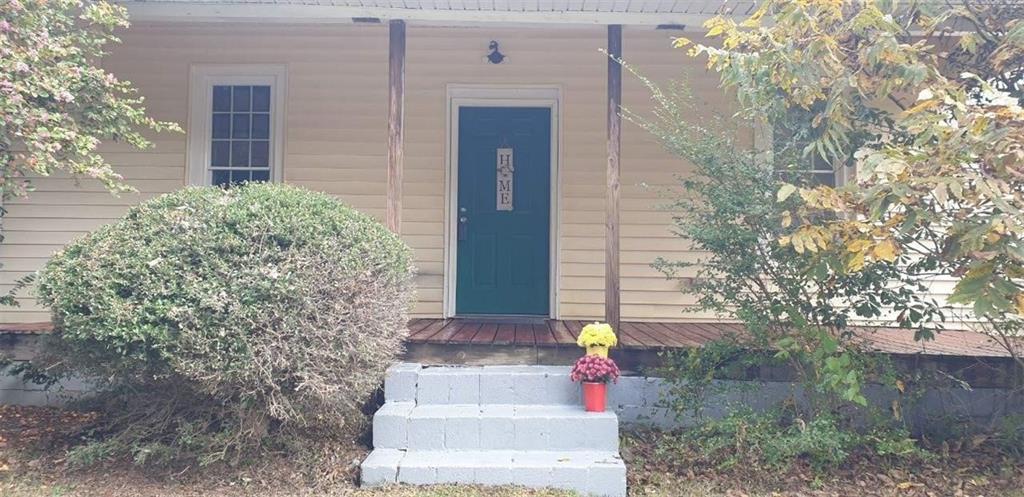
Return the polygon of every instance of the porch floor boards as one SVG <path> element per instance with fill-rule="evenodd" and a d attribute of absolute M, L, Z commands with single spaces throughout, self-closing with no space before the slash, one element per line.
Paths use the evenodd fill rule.
<path fill-rule="evenodd" d="M 409 321 L 410 345 L 487 346 L 492 345 L 551 350 L 575 346 L 575 338 L 587 321 L 528 318 L 481 319 L 465 318 L 446 319 L 432 318 L 420 318 Z M 948 330 L 938 333 L 932 341 L 913 341 L 913 331 L 881 327 L 860 327 L 853 330 L 869 351 L 903 355 L 948 356 L 998 358 L 1010 357 L 1009 352 L 991 338 L 979 332 L 960 330 Z M 620 349 L 655 352 L 668 349 L 695 347 L 726 335 L 743 333 L 743 327 L 734 323 L 710 322 L 622 322 L 618 331 Z M 32 323 L 0 323 L 0 336 L 46 334 L 53 330 L 50 322 Z M 1019 352 L 1024 350 L 1024 337 L 1013 345 Z"/>
<path fill-rule="evenodd" d="M 576 347 L 575 337 L 588 321 L 562 320 L 507 319 L 495 320 L 464 318 L 443 319 L 431 318 L 412 319 L 409 324 L 410 336 L 408 341 L 412 344 L 537 347 Z M 914 341 L 912 330 L 877 327 L 855 327 L 857 335 L 867 348 L 876 352 L 909 355 L 913 354 L 974 357 L 1008 357 L 1008 352 L 989 337 L 977 332 L 948 330 L 937 334 L 933 341 Z M 659 350 L 696 347 L 730 334 L 740 334 L 744 331 L 740 324 L 715 322 L 622 322 L 618 331 L 620 348 L 638 350 Z"/>

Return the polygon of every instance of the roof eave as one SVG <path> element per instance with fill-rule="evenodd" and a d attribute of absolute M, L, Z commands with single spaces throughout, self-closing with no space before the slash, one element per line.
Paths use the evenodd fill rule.
<path fill-rule="evenodd" d="M 282 23 L 352 23 L 353 18 L 377 18 L 383 21 L 397 19 L 426 24 L 468 24 L 491 23 L 514 24 L 642 25 L 649 26 L 668 25 L 681 26 L 688 31 L 700 30 L 704 21 L 714 16 L 709 14 L 617 12 L 579 11 L 515 11 L 412 9 L 361 6 L 248 3 L 130 1 L 124 3 L 133 21 L 235 22 Z"/>

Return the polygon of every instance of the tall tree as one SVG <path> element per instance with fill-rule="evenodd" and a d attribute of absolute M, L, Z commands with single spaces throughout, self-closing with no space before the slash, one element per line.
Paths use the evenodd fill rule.
<path fill-rule="evenodd" d="M 146 115 L 142 98 L 129 82 L 120 80 L 99 65 L 108 44 L 120 42 L 114 31 L 128 26 L 125 8 L 100 0 L 0 0 L 0 201 L 26 195 L 31 189 L 31 178 L 63 171 L 76 177 L 97 179 L 112 192 L 132 190 L 97 150 L 103 141 L 124 142 L 141 149 L 151 146 L 143 131 L 181 130 L 175 124 L 157 121 Z M 0 303 L 13 304 L 12 295 L 6 295 Z"/>
<path fill-rule="evenodd" d="M 1020 343 L 1014 338 L 1024 325 L 1024 113 L 1024 6 L 1017 2 L 965 0 L 961 3 L 922 2 L 907 4 L 877 0 L 766 0 L 754 14 L 740 22 L 723 15 L 705 24 L 716 45 L 694 44 L 680 37 L 675 44 L 708 61 L 708 66 L 719 73 L 723 85 L 735 90 L 747 116 L 767 116 L 768 123 L 794 111 L 809 115 L 801 155 L 827 161 L 837 169 L 855 165 L 856 177 L 843 186 L 783 184 L 778 191 L 778 199 L 799 198 L 799 205 L 783 219 L 800 227 L 781 241 L 800 253 L 841 248 L 848 271 L 859 271 L 872 264 L 899 262 L 907 273 L 923 281 L 939 273 L 957 280 L 949 302 L 966 306 L 1019 359 Z"/>

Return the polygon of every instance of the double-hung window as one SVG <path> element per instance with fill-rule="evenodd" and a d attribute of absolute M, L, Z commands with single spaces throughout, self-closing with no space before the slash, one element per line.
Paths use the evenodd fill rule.
<path fill-rule="evenodd" d="M 852 173 L 852 167 L 843 164 L 835 165 L 816 150 L 807 146 L 815 139 L 810 113 L 805 111 L 791 111 L 786 119 L 779 122 L 761 123 L 755 131 L 755 147 L 760 151 L 769 153 L 777 176 L 784 181 L 805 186 L 826 185 L 835 187 L 844 184 L 848 175 Z"/>
<path fill-rule="evenodd" d="M 283 130 L 284 66 L 227 65 L 223 66 L 197 66 L 193 68 L 189 134 L 189 179 L 192 184 L 226 186 L 247 182 L 281 181 Z"/>

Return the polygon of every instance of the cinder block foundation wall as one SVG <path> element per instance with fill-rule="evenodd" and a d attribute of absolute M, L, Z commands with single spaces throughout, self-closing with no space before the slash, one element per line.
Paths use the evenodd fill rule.
<path fill-rule="evenodd" d="M 69 400 L 80 396 L 90 390 L 89 386 L 80 381 L 74 380 L 66 381 L 47 390 L 36 384 L 24 382 L 20 378 L 7 374 L 5 370 L 0 370 L 0 405 L 17 405 L 50 406 L 62 405 Z M 0 334 L 0 358 L 12 360 L 16 362 L 29 360 L 35 355 L 41 336 L 33 334 Z"/>
<path fill-rule="evenodd" d="M 969 422 L 979 427 L 985 427 L 1005 416 L 1024 412 L 1024 395 L 1012 395 L 1010 388 L 979 385 L 971 389 L 932 389 L 914 398 L 902 398 L 894 388 L 878 385 L 867 385 L 865 392 L 871 403 L 881 412 L 888 412 L 894 400 L 901 400 L 902 413 L 908 424 L 917 432 L 939 429 L 953 420 L 959 423 Z M 664 379 L 644 376 L 626 376 L 609 388 L 609 407 L 615 411 L 624 426 L 671 428 L 694 425 L 695 417 L 690 413 L 678 419 L 663 403 L 669 389 Z M 797 384 L 788 381 L 740 380 L 720 380 L 713 389 L 717 394 L 709 397 L 702 415 L 711 418 L 722 417 L 733 411 L 748 408 L 756 411 L 770 408 L 789 398 L 800 401 L 803 397 Z M 0 373 L 0 405 L 58 405 L 89 392 L 89 386 L 81 381 L 67 381 L 48 391 L 37 385 L 26 383 L 17 378 Z M 0 356 L 27 361 L 35 352 L 41 336 L 26 334 L 0 334 Z"/>
<path fill-rule="evenodd" d="M 952 422 L 986 428 L 1005 416 L 1024 413 L 1024 395 L 1012 393 L 1009 388 L 931 389 L 915 398 L 901 396 L 895 388 L 878 385 L 867 385 L 864 390 L 870 405 L 883 413 L 890 412 L 893 401 L 899 400 L 902 407 L 901 415 L 909 427 L 916 433 L 945 429 Z M 618 413 L 621 424 L 628 426 L 647 426 L 665 429 L 692 426 L 697 420 L 693 412 L 678 417 L 664 405 L 663 401 L 669 389 L 664 379 L 638 376 L 622 377 L 619 382 L 609 388 L 609 406 Z M 709 418 L 720 418 L 734 411 L 744 409 L 763 411 L 791 398 L 801 403 L 804 397 L 798 384 L 789 382 L 746 380 L 723 380 L 715 382 L 713 390 L 719 393 L 709 396 L 700 415 Z M 867 410 L 861 410 L 858 414 L 867 417 Z"/>

